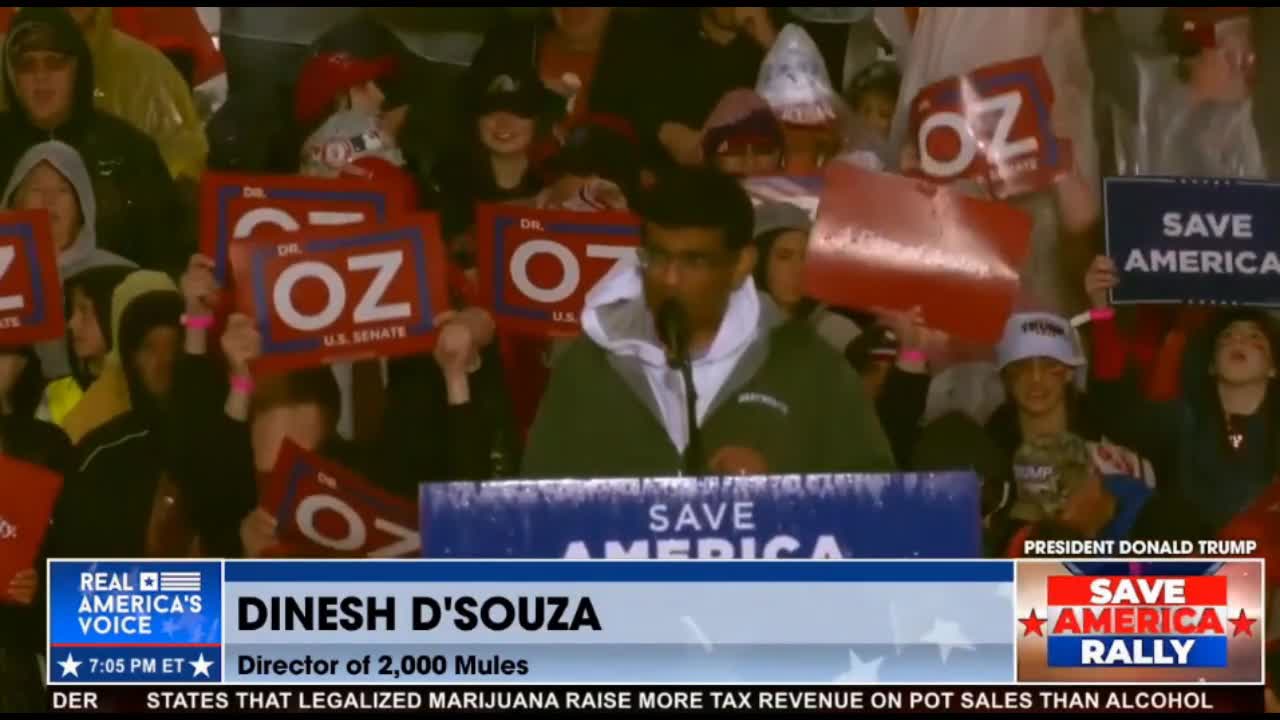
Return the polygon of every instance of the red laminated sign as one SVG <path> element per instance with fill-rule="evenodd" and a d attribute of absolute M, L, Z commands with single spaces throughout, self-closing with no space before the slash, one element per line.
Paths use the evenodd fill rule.
<path fill-rule="evenodd" d="M 481 298 L 493 312 L 497 324 L 504 329 L 542 336 L 572 335 L 580 331 L 580 316 L 588 292 L 620 262 L 633 261 L 641 236 L 640 219 L 625 212 L 580 212 L 537 209 L 504 205 L 480 205 L 477 209 L 477 260 Z"/>
<path fill-rule="evenodd" d="M 65 321 L 56 254 L 50 236 L 48 215 L 42 210 L 0 213 L 0 346 L 21 346 L 62 338 L 65 331 Z"/>
<path fill-rule="evenodd" d="M 277 519 L 277 538 L 287 547 L 299 550 L 298 554 L 380 558 L 418 557 L 421 545 L 415 503 L 392 496 L 340 465 L 309 452 L 286 440 L 282 447 L 270 480 L 262 498 L 263 504 Z"/>
<path fill-rule="evenodd" d="M 253 318 L 262 338 L 262 353 L 253 366 L 254 373 L 271 373 L 343 360 L 402 355 L 428 351 L 434 343 L 436 319 L 449 309 L 444 254 L 435 215 L 413 214 L 386 225 L 307 230 L 294 233 L 278 233 L 236 243 L 231 248 L 238 307 Z"/>
<path fill-rule="evenodd" d="M 808 296 L 835 306 L 871 310 L 878 307 L 903 312 L 921 306 L 925 324 L 959 339 L 992 345 L 999 340 L 1020 288 L 1019 271 L 1029 252 L 1031 217 L 1005 203 L 979 199 L 921 180 L 874 172 L 841 162 L 829 165 L 817 219 L 810 238 L 805 268 L 805 286 Z"/>
<path fill-rule="evenodd" d="M 202 253 L 215 262 L 215 278 L 224 284 L 228 274 L 229 250 L 233 242 L 251 237 L 260 232 L 292 232 L 308 228 L 385 222 L 408 210 L 403 204 L 403 194 L 393 187 L 363 179 L 334 179 L 281 175 L 248 175 L 205 172 L 201 181 L 200 249 Z"/>
<path fill-rule="evenodd" d="M 933 180 L 946 183 L 962 178 L 972 179 L 987 189 L 994 198 L 1006 198 L 1047 189 L 1071 168 L 1070 140 L 1055 136 L 1052 119 L 1054 92 L 1050 77 L 1039 55 L 991 65 L 926 86 L 915 97 L 909 110 L 910 128 L 919 155 L 920 173 Z"/>
<path fill-rule="evenodd" d="M 63 484 L 61 476 L 43 467 L 34 465 L 0 454 L 0 603 L 5 599 L 5 590 L 18 572 L 33 568 L 38 553 L 49 525 L 55 503 Z"/>

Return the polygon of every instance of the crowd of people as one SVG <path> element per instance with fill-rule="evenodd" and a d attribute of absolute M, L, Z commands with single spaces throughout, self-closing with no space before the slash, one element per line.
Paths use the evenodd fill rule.
<path fill-rule="evenodd" d="M 376 16 L 355 12 L 302 45 L 224 35 L 225 64 L 205 38 L 177 49 L 135 9 L 27 7 L 3 18 L 0 157 L 4 209 L 47 210 L 67 315 L 66 340 L 0 349 L 0 453 L 56 471 L 64 480 L 39 561 L 0 590 L 0 710 L 43 701 L 35 658 L 43 644 L 43 557 L 266 557 L 306 551 L 283 544 L 257 490 L 285 440 L 339 462 L 392 494 L 414 501 L 423 481 L 564 478 L 974 469 L 980 478 L 986 554 L 1013 557 L 1029 538 L 1214 538 L 1274 484 L 1280 456 L 1279 324 L 1270 310 L 1108 304 L 1122 276 L 1103 250 L 1099 178 L 1106 173 L 1265 178 L 1273 171 L 1268 121 L 1280 76 L 1260 31 L 1275 21 L 1272 9 L 1170 8 L 1143 28 L 1101 8 L 879 9 L 870 17 L 822 17 L 811 8 L 555 8 L 491 13 L 465 69 L 424 58 Z M 1035 218 L 1022 295 L 998 343 L 972 362 L 955 362 L 946 335 L 913 312 L 827 306 L 806 295 L 803 277 L 813 208 L 747 192 L 747 176 L 819 176 L 827 163 L 850 162 L 874 171 L 930 174 L 910 125 L 916 93 L 938 81 L 1023 55 L 1038 57 L 1055 86 L 1054 127 L 1072 157 L 1050 183 L 1027 189 L 942 177 L 960 190 L 1017 206 Z M 409 206 L 440 213 L 453 301 L 429 355 L 351 361 L 263 378 L 250 372 L 263 341 L 251 318 L 231 312 L 211 259 L 197 253 L 198 181 L 205 170 L 373 179 L 401 190 Z M 475 205 L 502 202 L 575 211 L 630 210 L 644 222 L 637 261 L 612 273 L 589 294 L 575 339 L 506 333 L 477 294 Z M 691 372 L 681 374 L 656 317 L 674 301 L 685 315 Z M 229 67 L 227 101 L 207 118 L 193 88 Z M 297 58 L 247 73 L 245 59 Z M 189 16 L 164 20 L 192 31 Z M 948 31 L 980 23 L 977 35 Z"/>

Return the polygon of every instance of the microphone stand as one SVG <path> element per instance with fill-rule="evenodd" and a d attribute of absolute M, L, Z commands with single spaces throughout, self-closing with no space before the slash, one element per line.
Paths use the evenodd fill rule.
<path fill-rule="evenodd" d="M 666 347 L 668 368 L 679 371 L 684 387 L 686 418 L 688 434 L 686 447 L 682 454 L 682 475 L 698 476 L 703 473 L 705 460 L 702 448 L 702 441 L 697 421 L 697 396 L 694 384 L 690 348 L 690 332 L 687 312 L 677 299 L 670 298 L 662 303 L 655 316 L 655 326 Z"/>
<path fill-rule="evenodd" d="M 686 411 L 688 434 L 688 442 L 683 455 L 683 475 L 696 477 L 702 475 L 704 459 L 700 429 L 697 422 L 697 394 L 694 384 L 690 358 L 687 352 L 681 355 L 678 360 L 679 369 L 685 388 Z"/>

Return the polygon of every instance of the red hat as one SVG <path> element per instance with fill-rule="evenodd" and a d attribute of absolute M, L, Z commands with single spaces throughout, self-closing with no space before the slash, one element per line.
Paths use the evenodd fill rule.
<path fill-rule="evenodd" d="M 1224 21 L 1247 16 L 1249 12 L 1249 7 L 1227 7 L 1223 6 L 1201 7 L 1186 6 L 1173 8 L 1180 33 L 1190 46 L 1204 49 L 1218 47 L 1218 24 Z"/>
<path fill-rule="evenodd" d="M 395 57 L 388 56 L 367 60 L 358 58 L 346 53 L 322 53 L 310 57 L 303 67 L 298 80 L 295 95 L 295 118 L 300 125 L 307 126 L 315 124 L 326 116 L 334 100 L 340 93 L 368 82 L 388 76 L 396 70 Z"/>

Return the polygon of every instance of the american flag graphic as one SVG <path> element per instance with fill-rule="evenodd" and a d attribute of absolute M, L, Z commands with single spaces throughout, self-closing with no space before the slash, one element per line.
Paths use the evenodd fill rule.
<path fill-rule="evenodd" d="M 187 572 L 172 571 L 172 572 L 160 572 L 160 590 L 166 592 L 186 592 L 199 593 L 201 588 L 201 580 L 199 571 Z"/>

